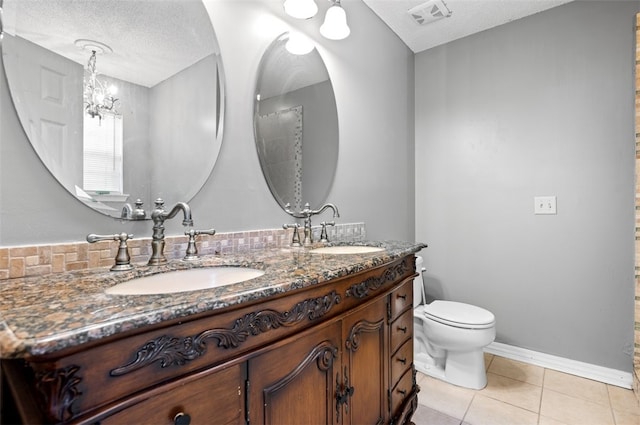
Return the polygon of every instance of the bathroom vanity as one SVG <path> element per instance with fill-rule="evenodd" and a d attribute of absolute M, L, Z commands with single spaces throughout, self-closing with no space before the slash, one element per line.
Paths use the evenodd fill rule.
<path fill-rule="evenodd" d="M 177 424 L 364 424 L 409 423 L 417 405 L 417 388 L 413 358 L 412 280 L 415 275 L 415 254 L 424 245 L 399 242 L 381 242 L 382 252 L 342 255 L 321 254 L 305 249 L 266 249 L 239 254 L 204 257 L 195 263 L 172 261 L 162 266 L 140 266 L 129 272 L 90 271 L 0 282 L 2 289 L 0 332 L 3 373 L 24 423 Z M 258 278 L 210 289 L 157 295 L 113 295 L 103 292 L 117 283 L 154 273 L 201 267 L 253 267 L 266 272 Z"/>

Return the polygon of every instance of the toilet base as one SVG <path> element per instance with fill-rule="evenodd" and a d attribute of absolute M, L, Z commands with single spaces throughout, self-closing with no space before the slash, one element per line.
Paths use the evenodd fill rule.
<path fill-rule="evenodd" d="M 414 363 L 416 370 L 434 378 L 462 387 L 478 390 L 483 389 L 487 384 L 487 379 L 484 361 L 484 355 L 482 349 L 466 352 L 447 352 L 446 359 L 436 359 L 423 352 L 414 354 Z"/>
<path fill-rule="evenodd" d="M 444 366 L 436 364 L 435 359 L 425 353 L 414 354 L 414 365 L 416 370 L 424 374 L 441 380 L 446 381 L 445 377 Z"/>

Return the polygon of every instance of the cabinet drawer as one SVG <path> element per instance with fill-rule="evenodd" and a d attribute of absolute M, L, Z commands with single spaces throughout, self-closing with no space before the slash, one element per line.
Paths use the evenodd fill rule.
<path fill-rule="evenodd" d="M 403 284 L 394 290 L 390 295 L 391 299 L 391 320 L 395 319 L 407 308 L 413 305 L 413 280 L 409 279 Z"/>
<path fill-rule="evenodd" d="M 391 379 L 390 386 L 394 387 L 400 378 L 404 373 L 408 369 L 410 369 L 413 359 L 413 341 L 414 340 L 410 339 L 405 342 L 397 352 L 392 356 L 391 361 Z"/>
<path fill-rule="evenodd" d="M 201 424 L 238 424 L 244 422 L 244 391 L 241 385 L 242 381 L 242 366 L 236 365 L 194 380 L 186 378 L 180 383 L 166 384 L 166 391 L 155 390 L 153 395 L 137 403 L 100 421 L 101 424 L 136 424 L 171 425 L 176 423 L 176 416 L 181 413 L 190 417 L 190 423 L 194 425 Z"/>
<path fill-rule="evenodd" d="M 391 396 L 391 408 L 392 416 L 394 416 L 402 404 L 406 397 L 407 397 L 411 394 L 413 387 L 413 374 L 411 368 L 404 373 L 397 385 L 393 388 Z"/>
<path fill-rule="evenodd" d="M 406 340 L 411 338 L 413 334 L 413 310 L 409 309 L 402 314 L 399 318 L 392 322 L 390 331 L 391 335 L 391 351 L 392 355 Z"/>

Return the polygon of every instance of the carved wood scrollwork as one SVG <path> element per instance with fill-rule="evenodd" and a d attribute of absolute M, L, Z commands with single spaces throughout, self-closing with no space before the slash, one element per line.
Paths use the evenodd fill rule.
<path fill-rule="evenodd" d="M 77 385 L 83 380 L 75 374 L 81 367 L 74 365 L 59 369 L 36 372 L 36 388 L 42 396 L 45 404 L 46 410 L 51 418 L 56 422 L 66 421 L 74 416 L 73 404 L 82 394 Z"/>
<path fill-rule="evenodd" d="M 384 324 L 384 320 L 382 319 L 376 322 L 370 322 L 365 320 L 357 322 L 351 329 L 347 338 L 345 342 L 345 347 L 352 352 L 354 352 L 358 350 L 360 342 L 360 333 L 364 331 L 365 332 L 374 332 L 379 330 Z"/>
<path fill-rule="evenodd" d="M 346 292 L 347 297 L 352 296 L 360 299 L 366 297 L 372 292 L 377 290 L 387 283 L 395 281 L 401 276 L 407 272 L 408 268 L 407 260 L 403 260 L 400 264 L 387 269 L 379 276 L 368 278 L 362 282 L 353 285 L 349 287 Z"/>
<path fill-rule="evenodd" d="M 162 369 L 173 365 L 183 365 L 205 354 L 207 350 L 207 339 L 214 339 L 218 341 L 218 346 L 226 349 L 237 348 L 251 336 L 255 336 L 273 329 L 292 326 L 306 319 L 313 321 L 323 316 L 341 301 L 341 297 L 334 290 L 328 294 L 320 297 L 308 299 L 298 303 L 290 311 L 280 312 L 269 309 L 250 313 L 236 320 L 233 327 L 229 329 L 223 328 L 210 329 L 193 336 L 181 338 L 164 335 L 148 342 L 138 350 L 133 361 L 126 365 L 111 370 L 110 376 L 121 376 L 160 360 Z"/>
<path fill-rule="evenodd" d="M 336 357 L 339 349 L 333 345 L 331 341 L 325 340 L 314 347 L 312 351 L 290 372 L 280 380 L 263 390 L 266 400 L 268 400 L 270 395 L 285 387 L 290 383 L 310 364 L 315 360 L 319 371 L 326 372 L 330 370 Z"/>

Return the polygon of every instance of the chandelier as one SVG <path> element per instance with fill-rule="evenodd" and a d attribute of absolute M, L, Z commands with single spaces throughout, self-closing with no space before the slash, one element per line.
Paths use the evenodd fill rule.
<path fill-rule="evenodd" d="M 87 65 L 88 78 L 84 79 L 84 103 L 87 114 L 93 118 L 97 117 L 101 120 L 105 113 L 110 113 L 117 114 L 116 105 L 118 100 L 115 96 L 117 93 L 117 87 L 114 85 L 106 86 L 98 77 L 98 73 L 96 65 L 96 50 L 93 50 Z"/>

